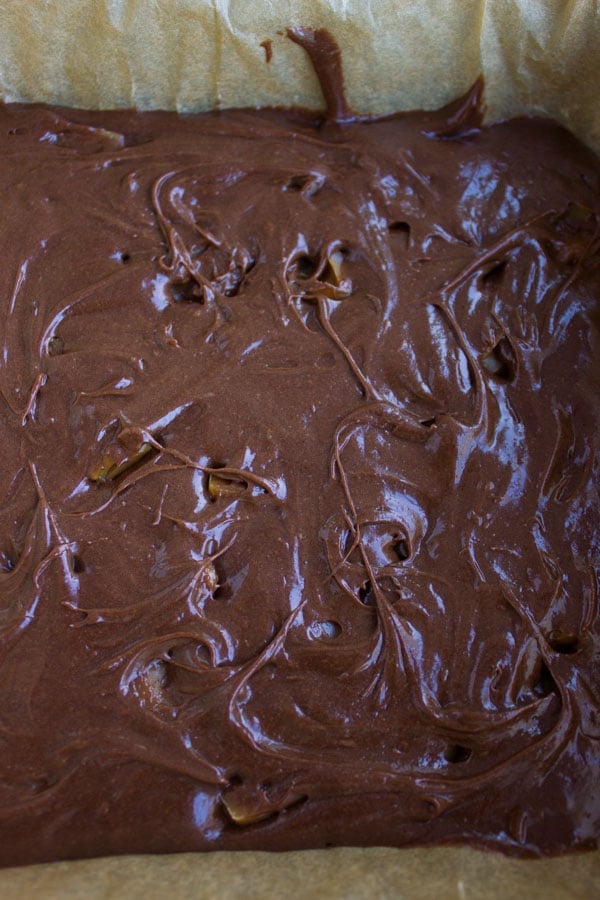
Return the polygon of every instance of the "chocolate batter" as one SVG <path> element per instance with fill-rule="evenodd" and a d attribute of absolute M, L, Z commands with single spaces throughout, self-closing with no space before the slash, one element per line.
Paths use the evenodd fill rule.
<path fill-rule="evenodd" d="M 232 111 L 185 117 L 170 113 L 87 112 L 17 105 L 0 108 L 1 280 L 0 448 L 0 862 L 8 864 L 139 851 L 467 843 L 525 856 L 595 846 L 598 833 L 597 689 L 593 638 L 598 621 L 597 551 L 598 301 L 600 294 L 600 167 L 597 159 L 556 123 L 525 118 L 482 128 L 478 84 L 465 99 L 441 111 L 349 122 L 345 103 L 328 94 L 329 119 L 293 111 Z"/>

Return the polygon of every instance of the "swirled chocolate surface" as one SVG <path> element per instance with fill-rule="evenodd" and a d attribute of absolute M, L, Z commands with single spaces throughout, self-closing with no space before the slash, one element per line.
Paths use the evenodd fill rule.
<path fill-rule="evenodd" d="M 0 860 L 5 864 L 124 852 L 466 842 L 526 856 L 594 846 L 598 835 L 597 604 L 598 299 L 600 295 L 600 174 L 598 160 L 555 123 L 523 119 L 481 128 L 477 85 L 466 99 L 440 112 L 341 123 L 290 111 L 231 111 L 187 118 L 168 113 L 95 113 L 16 105 L 0 109 L 1 263 L 0 448 Z"/>

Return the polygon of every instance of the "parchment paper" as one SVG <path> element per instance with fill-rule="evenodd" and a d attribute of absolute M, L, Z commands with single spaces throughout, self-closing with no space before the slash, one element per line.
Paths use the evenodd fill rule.
<path fill-rule="evenodd" d="M 115 898 L 127 900 L 269 900 L 438 900 L 589 900 L 598 896 L 600 865 L 596 854 L 524 862 L 467 849 L 444 849 L 395 850 L 374 848 L 366 850 L 350 849 L 274 854 L 245 852 L 199 855 L 142 856 L 28 867 L 0 872 L 0 894 L 3 900 L 104 900 Z"/>
<path fill-rule="evenodd" d="M 318 84 L 302 50 L 288 41 L 283 34 L 288 25 L 328 27 L 342 46 L 349 101 L 356 111 L 381 113 L 410 108 L 435 108 L 465 92 L 481 71 L 485 78 L 489 119 L 527 111 L 554 116 L 600 151 L 600 4 L 595 0 L 296 0 L 51 0 L 4 0 L 0 6 L 0 96 L 7 100 L 43 101 L 90 108 L 125 106 L 198 110 L 222 106 L 298 104 L 316 107 L 322 106 Z M 263 40 L 272 40 L 273 60 L 266 65 Z"/>
<path fill-rule="evenodd" d="M 592 0 L 233 0 L 3 0 L 0 10 L 0 95 L 4 100 L 40 101 L 92 108 L 127 106 L 199 110 L 221 106 L 299 105 L 322 107 L 319 86 L 302 50 L 283 37 L 287 25 L 328 27 L 342 47 L 348 99 L 357 112 L 382 113 L 416 107 L 435 108 L 465 92 L 480 72 L 485 75 L 487 119 L 496 119 L 523 112 L 541 113 L 559 119 L 600 153 L 600 3 Z M 467 849 L 335 850 L 279 854 L 250 853 L 133 857 L 28 867 L 0 872 L 1 898 L 168 898 L 407 898 L 411 900 L 526 897 L 553 900 L 594 897 L 600 895 L 600 852 L 540 861 L 518 861 Z M 272 40 L 272 61 L 267 65 L 261 41 Z"/>

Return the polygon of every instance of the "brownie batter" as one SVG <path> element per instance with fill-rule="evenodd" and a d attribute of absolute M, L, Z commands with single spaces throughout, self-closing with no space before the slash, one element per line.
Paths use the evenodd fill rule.
<path fill-rule="evenodd" d="M 293 111 L 228 111 L 188 117 L 172 113 L 90 112 L 16 105 L 0 107 L 0 448 L 0 860 L 2 865 L 127 852 L 463 843 L 529 856 L 595 846 L 598 834 L 598 578 L 598 299 L 600 295 L 600 165 L 595 157 L 558 124 L 527 118 L 481 127 L 478 83 L 466 98 L 439 112 L 403 114 L 372 121 L 353 119 L 334 83 L 339 60 L 331 46 L 321 66 L 329 117 Z"/>

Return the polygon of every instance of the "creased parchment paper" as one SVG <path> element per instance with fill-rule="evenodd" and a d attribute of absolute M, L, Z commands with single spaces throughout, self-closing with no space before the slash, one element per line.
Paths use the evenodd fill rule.
<path fill-rule="evenodd" d="M 465 92 L 480 72 L 485 76 L 488 119 L 527 111 L 550 115 L 568 125 L 574 132 L 600 150 L 600 6 L 596 0 L 297 0 L 36 0 L 6 0 L 0 6 L 0 95 L 6 100 L 42 101 L 89 108 L 133 107 L 199 110 L 222 106 L 299 104 L 311 107 L 322 106 L 318 84 L 302 50 L 284 38 L 285 27 L 292 25 L 328 27 L 342 46 L 348 98 L 356 111 L 382 113 L 411 108 L 435 108 Z M 272 40 L 273 57 L 267 66 L 262 41 Z"/>
<path fill-rule="evenodd" d="M 539 861 L 524 862 L 466 849 L 441 849 L 397 850 L 374 848 L 370 849 L 340 849 L 276 854 L 241 852 L 203 855 L 141 856 L 28 867 L 3 871 L 0 881 L 0 895 L 3 900 L 143 900 L 243 900 L 381 900 L 590 900 L 597 897 L 600 869 L 597 855 L 589 854 Z"/>
<path fill-rule="evenodd" d="M 384 113 L 407 108 L 435 108 L 465 92 L 480 72 L 485 76 L 485 99 L 488 120 L 530 111 L 559 119 L 596 150 L 600 152 L 600 4 L 594 0 L 283 0 L 7 0 L 0 5 L 0 96 L 7 101 L 40 101 L 93 108 L 130 107 L 193 110 L 231 106 L 291 105 L 323 106 L 319 86 L 302 50 L 283 36 L 287 25 L 328 27 L 342 48 L 348 99 L 357 113 Z M 591 853 L 541 861 L 519 861 L 466 849 L 347 850 L 276 854 L 252 853 L 130 857 L 29 867 L 0 871 L 1 898 L 186 898 L 435 898 L 494 898 L 591 898 L 600 895 L 600 853 Z M 272 60 L 267 64 L 263 41 L 272 40 Z"/>

